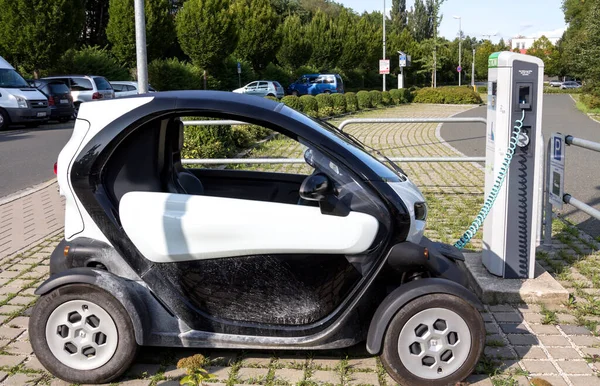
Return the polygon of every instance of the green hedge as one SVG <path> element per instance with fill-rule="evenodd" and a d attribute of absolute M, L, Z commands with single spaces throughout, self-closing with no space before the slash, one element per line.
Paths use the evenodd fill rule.
<path fill-rule="evenodd" d="M 582 93 L 582 88 L 574 89 L 561 89 L 557 87 L 544 87 L 544 93 L 549 94 L 578 94 Z"/>
<path fill-rule="evenodd" d="M 321 93 L 323 94 L 319 94 L 315 97 L 318 105 L 318 115 L 321 117 L 329 117 L 333 115 L 334 106 L 333 104 L 333 100 L 331 95 L 326 93 Z"/>
<path fill-rule="evenodd" d="M 382 99 L 382 92 L 377 90 L 373 90 L 369 92 L 369 93 L 371 97 L 371 106 L 374 107 L 383 107 Z"/>
<path fill-rule="evenodd" d="M 393 104 L 393 103 L 390 92 L 388 91 L 383 91 L 381 94 L 382 98 L 382 102 L 384 106 L 387 106 Z"/>
<path fill-rule="evenodd" d="M 340 115 L 346 113 L 347 109 L 347 103 L 346 98 L 343 94 L 335 93 L 336 94 L 332 94 L 333 108 L 333 115 Z"/>
<path fill-rule="evenodd" d="M 400 90 L 400 103 L 409 103 L 413 101 L 412 94 L 410 90 L 405 88 Z"/>
<path fill-rule="evenodd" d="M 131 78 L 128 69 L 121 66 L 117 62 L 107 49 L 94 46 L 86 46 L 78 50 L 74 49 L 67 50 L 56 63 L 54 67 L 49 71 L 49 75 L 76 74 L 92 74 L 105 77 L 110 80 L 125 81 Z"/>
<path fill-rule="evenodd" d="M 265 96 L 264 98 L 274 101 L 277 101 L 275 102 L 279 101 L 279 99 L 275 97 L 271 96 Z"/>
<path fill-rule="evenodd" d="M 258 140 L 265 137 L 270 134 L 270 131 L 260 126 L 253 125 L 233 126 L 226 125 L 210 126 L 203 126 L 185 126 L 184 144 L 182 151 L 182 158 L 222 158 L 230 156 L 243 149 L 247 148 Z"/>
<path fill-rule="evenodd" d="M 289 107 L 294 109 L 298 111 L 302 111 L 302 104 L 298 96 L 289 95 L 291 96 L 286 96 L 281 99 L 281 103 L 282 102 Z"/>
<path fill-rule="evenodd" d="M 313 117 L 318 117 L 318 103 L 314 96 L 308 95 L 304 95 L 299 98 L 299 99 L 302 105 L 302 112 L 303 112 L 307 115 Z"/>
<path fill-rule="evenodd" d="M 391 100 L 391 104 L 395 104 L 397 105 L 401 103 L 402 94 L 401 93 L 401 89 L 391 89 L 389 92 Z"/>
<path fill-rule="evenodd" d="M 177 90 L 203 89 L 203 75 L 201 70 L 189 63 L 181 61 L 175 58 L 170 59 L 158 59 L 151 62 L 148 66 L 148 71 L 149 83 L 156 89 L 160 91 Z"/>
<path fill-rule="evenodd" d="M 358 108 L 362 110 L 363 109 L 367 109 L 372 107 L 371 99 L 371 95 L 370 92 L 366 91 L 360 91 L 356 94 L 358 101 Z"/>
<path fill-rule="evenodd" d="M 464 87 L 450 86 L 452 87 L 426 88 L 420 89 L 414 92 L 414 97 L 413 102 L 418 103 L 449 104 L 482 104 L 483 102 L 479 94 L 469 87 Z"/>
<path fill-rule="evenodd" d="M 487 86 L 476 86 L 476 89 L 478 93 L 483 94 L 487 93 L 488 91 L 488 90 Z"/>
<path fill-rule="evenodd" d="M 579 101 L 585 105 L 588 109 L 599 109 L 600 107 L 600 97 L 590 94 L 582 94 L 579 99 Z"/>
<path fill-rule="evenodd" d="M 347 112 L 356 112 L 358 109 L 358 100 L 355 92 L 345 92 L 344 96 L 346 100 L 346 108 Z"/>

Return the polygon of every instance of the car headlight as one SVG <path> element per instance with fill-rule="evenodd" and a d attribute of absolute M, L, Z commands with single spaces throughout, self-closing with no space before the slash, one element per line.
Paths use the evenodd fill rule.
<path fill-rule="evenodd" d="M 425 221 L 427 217 L 427 206 L 425 202 L 418 202 L 414 204 L 415 215 L 415 219 Z"/>
<path fill-rule="evenodd" d="M 24 98 L 19 96 L 15 96 L 19 108 L 28 108 L 27 100 Z"/>

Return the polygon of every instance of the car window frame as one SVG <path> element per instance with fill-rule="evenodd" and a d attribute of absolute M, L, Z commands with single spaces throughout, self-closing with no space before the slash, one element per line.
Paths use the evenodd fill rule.
<path fill-rule="evenodd" d="M 73 91 L 83 92 L 87 92 L 94 91 L 95 84 L 92 80 L 84 77 L 70 77 L 71 81 L 71 84 L 70 89 Z M 81 80 L 89 83 L 90 87 L 89 89 L 79 89 L 73 88 L 77 85 L 78 87 L 77 81 L 75 80 Z"/>

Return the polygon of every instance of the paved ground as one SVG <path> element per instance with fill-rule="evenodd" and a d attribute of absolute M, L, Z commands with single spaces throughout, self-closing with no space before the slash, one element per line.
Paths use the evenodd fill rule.
<path fill-rule="evenodd" d="M 53 166 L 57 159 L 59 153 L 70 137 L 72 130 L 73 122 L 68 123 L 45 125 L 35 129 L 16 128 L 0 132 L 0 198 L 10 194 L 47 181 L 53 177 Z"/>
<path fill-rule="evenodd" d="M 543 133 L 546 141 L 553 132 L 561 132 L 594 141 L 600 141 L 600 124 L 592 120 L 578 110 L 570 96 L 563 94 L 545 94 L 544 99 L 543 122 Z M 600 164 L 600 153 L 576 147 L 569 147 L 567 151 L 565 191 L 600 210 L 600 169 L 594 166 Z M 470 156 L 485 156 L 485 127 L 480 124 L 445 124 L 441 129 L 441 135 L 443 139 L 463 153 Z M 596 237 L 600 235 L 600 221 L 591 218 L 586 214 L 566 204 L 562 212 L 570 220 L 577 224 L 579 228 Z M 486 107 L 484 106 L 463 113 L 457 116 L 486 117 Z"/>
<path fill-rule="evenodd" d="M 483 315 L 488 333 L 485 354 L 475 373 L 467 382 L 476 385 L 527 385 L 536 378 L 546 379 L 552 385 L 600 385 L 600 328 L 600 255 L 598 243 L 577 230 L 557 220 L 554 224 L 553 249 L 537 254 L 541 262 L 573 294 L 569 303 L 549 309 L 536 305 L 509 305 L 487 306 Z M 328 352 L 264 352 L 233 350 L 170 350 L 145 347 L 127 376 L 115 384 L 126 385 L 178 385 L 183 372 L 175 366 L 178 359 L 199 353 L 207 356 L 206 367 L 215 377 L 215 385 L 257 384 L 266 385 L 373 385 L 390 386 L 394 383 L 385 372 L 377 358 L 367 355 L 361 347 L 354 347 L 348 350 Z M 45 384 L 68 385 L 49 376 L 32 354 L 27 335 L 28 315 L 36 299 L 32 292 L 48 275 L 49 255 L 63 236 L 57 231 L 40 243 L 23 251 L 0 257 L 0 379 L 3 385 Z M 427 195 L 431 206 L 428 235 L 436 240 L 453 241 L 467 225 L 482 203 L 483 175 L 480 168 L 471 163 L 439 164 L 413 164 L 402 165 Z M 386 154 L 413 156 L 455 155 L 452 149 L 442 143 L 436 133 L 437 126 L 429 124 L 397 125 L 384 124 L 373 126 L 355 126 L 349 131 L 371 144 L 385 149 Z M 447 116 L 465 111 L 464 107 L 414 105 L 367 113 L 363 116 Z M 250 156 L 277 155 L 296 158 L 301 149 L 288 141 L 276 138 L 255 150 Z M 479 248 L 480 242 L 476 240 L 472 248 Z M 15 216 L 11 222 L 24 221 Z"/>

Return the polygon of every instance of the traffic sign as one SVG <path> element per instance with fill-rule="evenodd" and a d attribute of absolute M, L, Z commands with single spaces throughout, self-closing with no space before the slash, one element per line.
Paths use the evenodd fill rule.
<path fill-rule="evenodd" d="M 564 136 L 560 133 L 554 132 L 551 137 L 552 139 L 551 143 L 552 145 L 550 161 L 550 168 L 548 182 L 549 202 L 556 208 L 560 210 L 563 205 L 564 183 L 565 151 L 565 145 Z"/>
<path fill-rule="evenodd" d="M 407 58 L 406 54 L 401 54 L 399 57 L 399 66 L 402 67 L 406 67 Z"/>
<path fill-rule="evenodd" d="M 379 70 L 380 74 L 389 74 L 390 72 L 390 60 L 389 60 L 384 59 L 379 61 Z"/>
<path fill-rule="evenodd" d="M 460 72 L 462 71 L 462 67 L 460 66 L 457 67 L 457 72 L 461 73 Z"/>
<path fill-rule="evenodd" d="M 242 71 L 241 64 L 239 61 L 237 64 L 237 70 L 238 74 L 241 74 Z"/>

